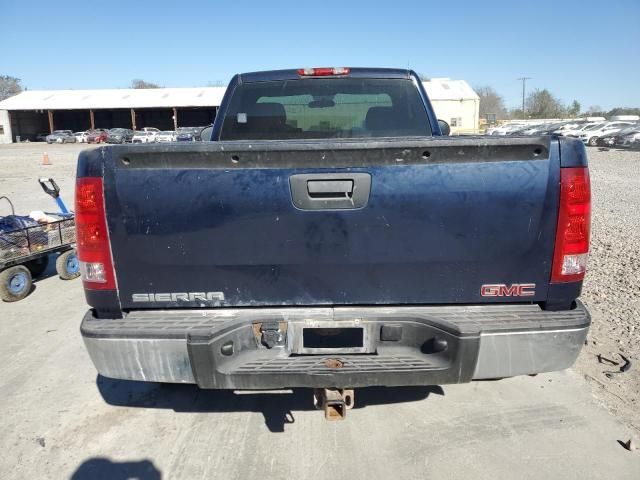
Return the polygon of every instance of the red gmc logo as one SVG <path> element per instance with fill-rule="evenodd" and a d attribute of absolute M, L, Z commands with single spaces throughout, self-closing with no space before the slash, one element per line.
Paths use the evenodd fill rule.
<path fill-rule="evenodd" d="M 501 297 L 524 296 L 535 296 L 535 283 L 527 283 L 525 284 L 513 284 L 509 286 L 505 284 L 486 284 L 481 286 L 481 296 L 486 297 Z"/>

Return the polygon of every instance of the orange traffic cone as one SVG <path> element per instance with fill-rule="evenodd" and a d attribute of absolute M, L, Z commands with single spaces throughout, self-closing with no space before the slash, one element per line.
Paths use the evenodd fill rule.
<path fill-rule="evenodd" d="M 43 152 L 42 165 L 52 165 L 49 159 L 48 153 L 47 152 Z"/>

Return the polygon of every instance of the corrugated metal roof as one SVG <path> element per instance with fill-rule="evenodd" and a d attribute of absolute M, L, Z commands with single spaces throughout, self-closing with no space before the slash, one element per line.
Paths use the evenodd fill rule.
<path fill-rule="evenodd" d="M 38 90 L 26 91 L 0 102 L 0 110 L 63 110 L 88 109 L 168 108 L 173 107 L 202 107 L 219 106 L 227 87 L 201 87 L 195 88 L 122 89 L 70 90 Z M 465 80 L 434 79 L 423 83 L 431 100 L 478 100 L 478 96 Z"/>
<path fill-rule="evenodd" d="M 88 90 L 38 90 L 26 91 L 0 102 L 0 110 L 61 110 L 84 109 L 152 108 L 175 107 L 196 107 L 219 106 L 225 91 L 226 87 L 202 87 L 200 88 L 168 88 L 146 89 L 110 89 Z"/>

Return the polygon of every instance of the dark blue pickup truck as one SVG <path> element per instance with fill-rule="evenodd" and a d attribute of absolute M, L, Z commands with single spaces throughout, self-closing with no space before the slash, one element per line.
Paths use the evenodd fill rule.
<path fill-rule="evenodd" d="M 256 389 L 307 387 L 342 390 L 355 387 L 445 384 L 550 371 L 570 367 L 581 350 L 591 319 L 579 299 L 589 249 L 590 189 L 585 149 L 579 141 L 555 137 L 447 137 L 445 122 L 438 122 L 423 86 L 414 72 L 400 69 L 323 68 L 248 73 L 233 77 L 206 142 L 190 144 L 109 146 L 81 153 L 77 169 L 76 214 L 78 250 L 89 309 L 80 329 L 97 370 L 106 377 L 147 381 L 197 383 L 201 388 Z"/>

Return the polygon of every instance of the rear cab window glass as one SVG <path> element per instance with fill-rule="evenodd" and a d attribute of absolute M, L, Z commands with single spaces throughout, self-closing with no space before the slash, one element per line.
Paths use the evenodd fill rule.
<path fill-rule="evenodd" d="M 244 83 L 236 87 L 224 119 L 220 136 L 220 140 L 249 140 L 308 139 L 339 138 L 429 136 L 431 132 L 425 107 L 413 82 L 403 79 L 319 78 L 309 79 Z"/>

